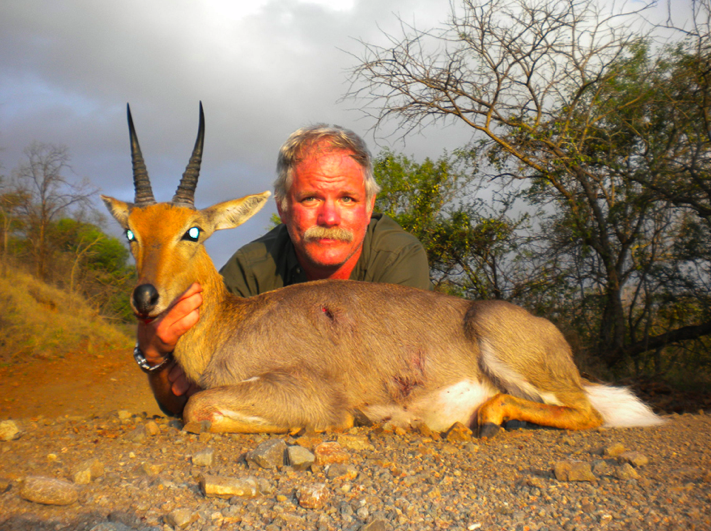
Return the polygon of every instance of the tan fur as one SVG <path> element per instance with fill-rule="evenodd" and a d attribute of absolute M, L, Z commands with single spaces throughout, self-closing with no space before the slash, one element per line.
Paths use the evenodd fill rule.
<path fill-rule="evenodd" d="M 200 321 L 178 341 L 174 354 L 187 376 L 205 390 L 191 397 L 184 411 L 185 421 L 210 421 L 213 431 L 256 432 L 282 432 L 305 426 L 319 429 L 351 426 L 355 417 L 370 415 L 373 421 L 391 419 L 404 424 L 426 423 L 442 430 L 440 418 L 472 425 L 498 425 L 513 418 L 565 429 L 583 429 L 599 426 L 604 421 L 588 400 L 567 343 L 552 323 L 502 301 L 470 301 L 402 286 L 345 281 L 322 281 L 291 286 L 244 300 L 228 293 L 202 244 L 213 231 L 238 226 L 261 208 L 269 194 L 264 193 L 198 210 L 162 203 L 138 208 L 111 198 L 103 198 L 114 217 L 137 236 L 131 247 L 139 273 L 138 285 L 151 284 L 159 294 L 148 318 L 158 317 L 195 281 L 204 287 Z M 203 231 L 198 243 L 180 239 L 194 225 Z M 451 409 L 452 415 L 444 415 L 442 408 Z"/>

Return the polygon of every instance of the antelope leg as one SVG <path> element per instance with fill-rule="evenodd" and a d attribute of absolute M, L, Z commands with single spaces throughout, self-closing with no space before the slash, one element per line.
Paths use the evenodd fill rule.
<path fill-rule="evenodd" d="M 303 427 L 320 429 L 352 427 L 353 417 L 346 409 L 342 393 L 334 386 L 333 380 L 301 371 L 275 371 L 253 377 L 234 385 L 211 388 L 197 393 L 190 398 L 183 415 L 185 421 L 209 421 L 213 432 L 248 433 L 284 432 Z"/>
<path fill-rule="evenodd" d="M 603 420 L 601 416 L 583 396 L 567 405 L 551 405 L 535 402 L 505 394 L 498 394 L 485 402 L 478 411 L 478 422 L 480 436 L 490 437 L 496 433 L 503 422 L 511 420 L 518 420 L 555 428 L 574 430 L 588 429 L 602 426 Z"/>

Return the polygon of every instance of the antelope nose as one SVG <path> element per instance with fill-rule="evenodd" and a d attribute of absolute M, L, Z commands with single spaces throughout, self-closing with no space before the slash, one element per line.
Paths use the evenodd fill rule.
<path fill-rule="evenodd" d="M 149 284 L 143 284 L 135 288 L 133 294 L 133 300 L 135 308 L 139 313 L 146 315 L 154 308 L 159 298 L 159 294 L 153 285 Z"/>

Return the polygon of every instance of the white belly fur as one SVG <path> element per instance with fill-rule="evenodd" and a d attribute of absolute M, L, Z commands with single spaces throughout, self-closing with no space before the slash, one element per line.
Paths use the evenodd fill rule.
<path fill-rule="evenodd" d="M 434 431 L 444 431 L 451 427 L 455 422 L 460 422 L 465 425 L 469 425 L 473 419 L 479 407 L 488 399 L 496 394 L 497 390 L 488 384 L 467 379 L 429 394 L 405 405 L 391 404 L 370 406 L 364 409 L 363 413 L 373 422 L 383 422 L 388 421 L 397 426 L 406 427 L 424 424 Z"/>

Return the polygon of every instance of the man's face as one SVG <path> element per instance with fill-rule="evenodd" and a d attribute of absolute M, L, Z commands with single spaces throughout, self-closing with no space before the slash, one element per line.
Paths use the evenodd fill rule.
<path fill-rule="evenodd" d="M 281 205 L 277 205 L 282 222 L 286 225 L 300 262 L 310 279 L 323 278 L 348 278 L 360 255 L 362 244 L 374 205 L 374 198 L 367 201 L 362 167 L 350 156 L 352 152 L 321 149 L 317 146 L 311 146 L 294 168 L 293 181 L 286 197 L 288 210 L 283 212 Z"/>

